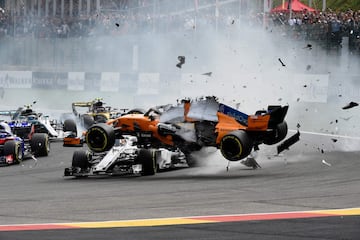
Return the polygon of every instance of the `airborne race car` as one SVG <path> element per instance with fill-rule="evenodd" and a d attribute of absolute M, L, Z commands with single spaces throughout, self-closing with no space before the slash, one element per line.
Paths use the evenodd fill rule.
<path fill-rule="evenodd" d="M 88 129 L 85 136 L 85 140 L 90 151 L 87 157 L 77 157 L 77 152 L 73 157 L 72 168 L 65 171 L 65 175 L 70 176 L 74 173 L 89 173 L 94 169 L 89 156 L 93 154 L 106 154 L 111 152 L 116 141 L 126 135 L 137 136 L 136 148 L 145 153 L 128 161 L 122 161 L 121 154 L 113 161 L 109 169 L 114 168 L 121 164 L 132 166 L 140 164 L 145 167 L 146 175 L 153 175 L 159 167 L 161 159 L 156 156 L 157 150 L 162 149 L 179 152 L 183 154 L 188 165 L 192 167 L 195 163 L 190 155 L 193 152 L 209 146 L 219 148 L 225 159 L 232 161 L 238 161 L 248 156 L 254 148 L 261 144 L 273 145 L 283 140 L 286 136 L 288 131 L 285 119 L 289 106 L 268 106 L 267 110 L 258 111 L 253 115 L 248 115 L 219 102 L 216 97 L 208 97 L 197 100 L 182 100 L 177 106 L 167 105 L 149 109 L 146 113 L 127 114 L 104 123 L 95 124 Z M 297 136 L 284 144 L 288 147 L 299 140 Z"/>

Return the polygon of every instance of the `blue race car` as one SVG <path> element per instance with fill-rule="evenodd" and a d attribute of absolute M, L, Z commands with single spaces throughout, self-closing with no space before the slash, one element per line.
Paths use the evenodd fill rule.
<path fill-rule="evenodd" d="M 27 140 L 21 137 L 16 135 L 11 131 L 12 127 L 17 130 L 28 127 L 30 126 L 14 126 L 10 127 L 10 125 L 4 122 L 0 122 L 0 165 L 8 165 L 20 163 L 24 159 L 29 158 L 34 155 L 37 156 L 47 156 L 49 152 L 50 148 L 49 142 L 48 135 L 43 133 L 33 133 Z"/>
<path fill-rule="evenodd" d="M 24 156 L 25 145 L 23 139 L 14 135 L 10 132 L 10 128 L 6 123 L 2 122 L 0 124 L 0 164 L 3 165 L 7 165 L 19 163 L 21 162 Z"/>

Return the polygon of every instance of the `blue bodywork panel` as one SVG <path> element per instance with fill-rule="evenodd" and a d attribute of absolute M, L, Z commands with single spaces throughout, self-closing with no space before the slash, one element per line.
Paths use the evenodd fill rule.
<path fill-rule="evenodd" d="M 219 104 L 219 112 L 223 113 L 229 116 L 234 118 L 240 123 L 244 125 L 247 125 L 248 117 L 248 115 L 233 108 L 224 104 Z"/>

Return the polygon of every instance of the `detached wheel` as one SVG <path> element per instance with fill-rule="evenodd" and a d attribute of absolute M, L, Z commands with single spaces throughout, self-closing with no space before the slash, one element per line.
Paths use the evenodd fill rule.
<path fill-rule="evenodd" d="M 72 167 L 75 168 L 80 168 L 82 170 L 86 170 L 89 166 L 90 168 L 89 157 L 85 150 L 78 150 L 73 153 L 72 163 Z"/>
<path fill-rule="evenodd" d="M 11 155 L 13 159 L 13 163 L 17 164 L 21 162 L 23 157 L 22 151 L 21 150 L 21 146 L 20 142 L 12 141 L 8 141 L 6 142 L 5 142 L 3 150 L 5 156 Z"/>
<path fill-rule="evenodd" d="M 48 156 L 48 155 L 50 151 L 50 144 L 48 134 L 44 133 L 34 133 L 30 141 L 31 150 L 35 156 Z"/>
<path fill-rule="evenodd" d="M 286 136 L 288 131 L 288 127 L 286 122 L 284 121 L 280 123 L 279 123 L 271 134 L 268 138 L 264 140 L 264 144 L 271 145 L 275 144 L 283 140 Z"/>
<path fill-rule="evenodd" d="M 76 122 L 72 119 L 68 119 L 66 120 L 65 121 L 63 127 L 63 131 L 66 132 L 70 132 L 74 134 L 76 138 L 77 134 L 77 129 Z"/>
<path fill-rule="evenodd" d="M 141 165 L 142 163 L 142 170 L 141 174 L 142 176 L 146 176 L 155 175 L 156 171 L 157 173 L 156 154 L 156 150 L 154 149 L 140 149 L 139 156 L 138 154 L 137 160 Z"/>

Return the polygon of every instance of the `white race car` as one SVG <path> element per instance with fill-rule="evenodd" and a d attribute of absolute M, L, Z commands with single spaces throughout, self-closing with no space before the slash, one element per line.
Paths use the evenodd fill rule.
<path fill-rule="evenodd" d="M 83 177 L 93 175 L 105 175 L 134 174 L 138 174 L 144 176 L 149 175 L 153 175 L 158 171 L 180 167 L 184 167 L 188 166 L 186 160 L 185 154 L 178 149 L 174 149 L 173 151 L 163 148 L 156 149 L 150 148 L 144 148 L 137 146 L 137 137 L 125 135 L 121 139 L 117 139 L 116 144 L 108 151 L 100 153 L 95 153 L 88 150 L 78 150 L 74 152 L 72 160 L 72 167 L 64 169 L 64 176 L 68 176 Z"/>
<path fill-rule="evenodd" d="M 32 109 L 32 105 L 36 103 L 35 101 L 29 105 L 25 105 L 24 107 L 20 107 L 16 110 L 10 110 L 0 111 L 0 115 L 10 117 L 10 120 L 7 121 L 11 128 L 14 133 L 27 140 L 29 132 L 32 131 L 39 133 L 43 133 L 47 134 L 50 140 L 54 140 L 62 137 L 63 127 L 62 123 L 54 119 L 50 119 L 50 117 L 41 113 L 36 112 Z M 33 130 L 30 128 L 34 128 Z"/>

